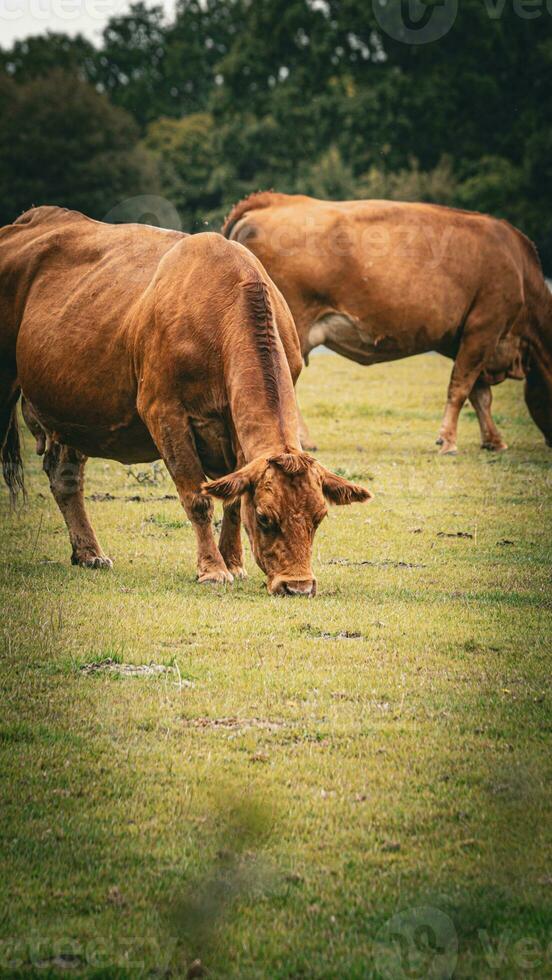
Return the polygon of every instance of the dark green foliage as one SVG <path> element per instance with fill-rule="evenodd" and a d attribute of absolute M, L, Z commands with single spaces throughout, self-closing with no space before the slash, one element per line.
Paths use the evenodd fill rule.
<path fill-rule="evenodd" d="M 217 158 L 214 145 L 214 123 L 211 115 L 206 113 L 194 113 L 180 119 L 163 117 L 150 125 L 143 145 L 156 156 L 164 191 L 177 209 L 181 219 L 183 228 L 191 231 L 204 230 L 202 219 L 205 209 L 215 207 L 219 198 L 215 182 L 216 178 Z"/>
<path fill-rule="evenodd" d="M 85 82 L 59 69 L 42 78 L 31 79 L 20 86 L 3 77 L 0 95 L 0 223 L 7 223 L 32 205 L 55 204 L 77 209 L 101 220 L 120 200 L 156 188 L 156 170 L 145 150 L 137 146 L 137 126 L 129 115 L 111 104 L 108 99 Z"/>
<path fill-rule="evenodd" d="M 133 117 L 154 163 L 163 194 L 177 207 L 183 226 L 193 231 L 217 222 L 234 200 L 254 190 L 271 187 L 329 197 L 380 196 L 437 201 L 506 216 L 536 240 L 547 268 L 552 269 L 552 14 L 545 3 L 526 8 L 509 0 L 462 0 L 452 27 L 441 39 L 425 44 L 406 44 L 389 37 L 376 22 L 373 4 L 364 0 L 201 0 L 179 0 L 173 21 L 169 23 L 161 7 L 139 2 L 107 24 L 99 50 L 83 39 L 51 34 L 17 43 L 11 51 L 0 51 L 0 94 L 11 80 L 25 93 L 33 80 L 46 77 L 56 66 L 94 87 Z M 35 199 L 75 200 L 71 169 L 61 181 L 46 170 Z M 112 198 L 133 196 L 136 178 L 125 187 L 125 167 L 115 163 L 113 175 L 105 174 Z M 98 214 L 97 189 L 86 173 L 80 175 L 78 195 L 84 209 Z M 2 184 L 0 211 L 3 220 L 15 213 L 11 180 Z M 3 162 L 13 157 L 11 129 L 0 131 L 0 156 Z M 152 191 L 156 177 L 137 166 L 143 191 Z M 27 134 L 38 124 L 37 111 L 25 111 Z M 389 0 L 387 7 L 399 18 L 400 0 Z M 49 115 L 44 104 L 38 116 Z"/>
<path fill-rule="evenodd" d="M 0 69 L 16 81 L 26 82 L 32 79 L 41 77 L 58 68 L 75 73 L 84 79 L 93 80 L 96 75 L 96 65 L 97 51 L 91 43 L 79 35 L 73 38 L 63 34 L 48 32 L 44 35 L 34 36 L 15 42 L 10 51 L 0 51 Z"/>

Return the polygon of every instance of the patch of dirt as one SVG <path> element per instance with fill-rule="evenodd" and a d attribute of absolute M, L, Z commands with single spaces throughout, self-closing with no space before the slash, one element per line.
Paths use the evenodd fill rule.
<path fill-rule="evenodd" d="M 108 903 L 116 907 L 122 908 L 126 905 L 126 901 L 118 886 L 114 885 L 109 888 L 107 895 L 107 899 Z"/>
<path fill-rule="evenodd" d="M 356 566 L 367 566 L 385 568 L 383 567 L 404 568 L 427 568 L 425 564 L 407 562 L 402 560 L 398 561 L 387 559 L 379 561 L 363 560 L 354 560 L 343 558 L 329 559 L 326 564 L 331 565 Z"/>
<path fill-rule="evenodd" d="M 505 538 L 498 541 L 497 545 L 502 547 L 507 546 L 512 546 L 516 543 L 512 540 L 510 540 Z"/>
<path fill-rule="evenodd" d="M 344 701 L 354 703 L 361 703 L 366 700 L 362 695 L 343 691 L 332 691 L 331 694 L 332 699 L 339 701 Z"/>
<path fill-rule="evenodd" d="M 151 662 L 148 664 L 131 664 L 119 663 L 111 658 L 107 658 L 97 662 L 91 662 L 80 667 L 80 672 L 88 676 L 100 673 L 107 673 L 113 675 L 143 677 L 159 676 L 165 674 L 176 674 L 179 678 L 178 682 L 180 686 L 191 687 L 195 687 L 191 681 L 180 678 L 178 672 L 173 666 L 169 666 L 158 664 Z"/>
<path fill-rule="evenodd" d="M 178 495 L 174 494 L 166 494 L 158 496 L 153 496 L 146 498 L 149 501 L 166 501 L 170 500 L 174 501 L 178 500 Z M 136 500 L 143 499 L 136 495 L 135 496 L 126 498 L 128 500 Z"/>
<path fill-rule="evenodd" d="M 202 963 L 200 959 L 195 959 L 190 965 L 188 969 L 186 974 L 187 980 L 194 980 L 194 978 L 198 978 L 206 976 L 206 970 Z"/>
<path fill-rule="evenodd" d="M 320 633 L 320 639 L 326 639 L 340 640 L 347 639 L 363 639 L 363 634 L 359 632 L 353 631 L 344 630 L 337 633 L 333 633 L 325 632 Z"/>
<path fill-rule="evenodd" d="M 234 717 L 216 718 L 201 717 L 184 719 L 184 726 L 193 728 L 222 730 L 231 731 L 244 731 L 252 729 L 260 729 L 268 731 L 275 731 L 284 727 L 285 723 L 280 721 L 270 721 L 258 718 L 246 719 Z"/>
<path fill-rule="evenodd" d="M 290 872 L 283 877 L 285 881 L 290 884 L 299 885 L 304 883 L 304 877 L 297 872 Z"/>
<path fill-rule="evenodd" d="M 461 531 L 453 532 L 444 532 L 442 531 L 437 533 L 437 537 L 442 538 L 449 538 L 470 539 L 474 539 L 474 534 L 470 532 Z"/>
<path fill-rule="evenodd" d="M 312 638 L 317 639 L 332 640 L 365 639 L 362 633 L 358 631 L 343 630 L 334 632 L 329 632 L 317 629 L 306 623 L 301 629 L 301 632 L 305 633 Z"/>
<path fill-rule="evenodd" d="M 178 500 L 177 494 L 168 494 L 144 497 L 139 494 L 121 496 L 117 496 L 107 492 L 97 492 L 86 496 L 86 500 L 97 502 L 109 502 L 117 500 L 123 500 L 126 502 L 134 502 L 173 501 Z"/>

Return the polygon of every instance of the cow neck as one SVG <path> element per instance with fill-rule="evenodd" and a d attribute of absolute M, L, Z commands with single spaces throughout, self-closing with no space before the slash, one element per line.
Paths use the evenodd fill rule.
<path fill-rule="evenodd" d="M 239 444 L 247 461 L 260 456 L 268 456 L 291 450 L 300 451 L 295 395 L 290 370 L 275 320 L 268 288 L 263 279 L 254 277 L 240 283 L 243 316 L 239 339 L 234 331 L 227 333 L 224 354 L 226 385 L 232 418 Z"/>
<path fill-rule="evenodd" d="M 230 393 L 230 404 L 233 426 L 239 446 L 246 462 L 259 457 L 267 458 L 285 452 L 301 452 L 298 435 L 296 414 L 292 383 L 290 377 L 291 399 L 291 412 L 284 403 L 284 399 L 280 397 L 280 403 L 276 408 L 266 403 L 262 390 L 254 390 L 246 392 L 241 385 L 239 390 Z"/>

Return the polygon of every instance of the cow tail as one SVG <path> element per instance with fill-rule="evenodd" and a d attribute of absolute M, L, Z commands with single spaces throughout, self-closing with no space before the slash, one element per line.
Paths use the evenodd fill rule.
<path fill-rule="evenodd" d="M 22 493 L 24 500 L 26 496 L 19 430 L 17 414 L 18 396 L 7 410 L 2 422 L 0 433 L 1 456 L 3 477 L 8 487 L 12 506 L 16 505 L 18 494 Z"/>

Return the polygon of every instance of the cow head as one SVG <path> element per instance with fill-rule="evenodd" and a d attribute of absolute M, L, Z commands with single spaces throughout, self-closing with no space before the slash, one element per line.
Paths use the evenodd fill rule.
<path fill-rule="evenodd" d="M 552 379 L 547 379 L 545 371 L 536 362 L 532 361 L 528 370 L 525 387 L 525 398 L 531 417 L 543 434 L 547 445 L 552 448 Z"/>
<path fill-rule="evenodd" d="M 312 545 L 315 531 L 328 512 L 328 503 L 343 505 L 371 500 L 372 495 L 368 490 L 356 485 L 329 471 L 307 453 L 281 453 L 268 459 L 257 458 L 235 472 L 203 486 L 202 492 L 227 501 L 241 497 L 243 519 L 256 562 L 268 578 L 268 589 L 271 594 L 313 596 L 317 589 L 311 566 Z"/>

